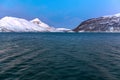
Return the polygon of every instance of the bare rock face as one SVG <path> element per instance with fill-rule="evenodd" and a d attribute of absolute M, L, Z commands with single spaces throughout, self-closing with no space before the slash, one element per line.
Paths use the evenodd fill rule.
<path fill-rule="evenodd" d="M 114 14 L 116 15 L 105 16 L 97 18 L 90 19 L 83 22 L 76 28 L 75 27 L 74 31 L 79 32 L 120 32 L 120 14 Z"/>

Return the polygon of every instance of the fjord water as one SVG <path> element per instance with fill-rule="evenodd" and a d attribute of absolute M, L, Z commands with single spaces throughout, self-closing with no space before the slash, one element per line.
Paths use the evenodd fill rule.
<path fill-rule="evenodd" d="M 0 33 L 0 80 L 120 80 L 120 34 L 118 33 Z"/>

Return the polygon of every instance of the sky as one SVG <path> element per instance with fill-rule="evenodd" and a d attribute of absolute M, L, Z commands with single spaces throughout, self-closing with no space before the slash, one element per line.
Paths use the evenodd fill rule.
<path fill-rule="evenodd" d="M 120 0 L 0 0 L 0 18 L 2 18 L 6 16 L 16 17 L 20 18 L 24 18 L 28 20 L 31 20 L 35 18 L 38 18 L 49 25 L 58 28 L 56 27 L 60 27 L 71 28 L 72 29 L 78 26 L 82 21 L 92 18 L 108 15 L 117 14 L 115 13 L 120 13 Z"/>

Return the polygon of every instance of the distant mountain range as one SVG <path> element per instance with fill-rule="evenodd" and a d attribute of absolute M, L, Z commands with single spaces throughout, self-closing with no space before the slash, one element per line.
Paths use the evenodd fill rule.
<path fill-rule="evenodd" d="M 81 23 L 78 27 L 73 30 L 73 31 L 78 32 L 120 32 L 120 13 L 118 14 L 112 15 L 100 17 L 99 18 L 95 18 L 87 20 Z"/>
<path fill-rule="evenodd" d="M 55 28 L 48 25 L 37 18 L 30 21 L 20 18 L 12 17 L 5 17 L 1 19 L 0 20 L 0 32 L 67 32 L 72 31 L 72 30 L 64 28 Z"/>
<path fill-rule="evenodd" d="M 12 17 L 5 17 L 1 19 L 0 20 L 0 32 L 120 32 L 120 13 L 118 14 L 106 16 L 95 18 L 89 19 L 85 21 L 84 21 L 76 28 L 72 30 L 71 29 L 61 28 L 56 28 L 52 27 L 45 23 L 40 20 L 41 19 L 36 18 L 30 21 L 20 18 Z"/>

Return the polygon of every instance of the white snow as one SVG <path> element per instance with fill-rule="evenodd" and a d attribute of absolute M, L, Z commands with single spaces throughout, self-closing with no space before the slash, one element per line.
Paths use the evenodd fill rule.
<path fill-rule="evenodd" d="M 112 16 L 120 17 L 120 13 L 116 14 Z"/>
<path fill-rule="evenodd" d="M 37 25 L 38 26 L 43 28 L 50 32 L 54 32 L 55 30 L 56 29 L 43 22 L 39 19 L 37 18 L 34 19 L 29 22 L 31 22 Z"/>
<path fill-rule="evenodd" d="M 71 31 L 71 29 L 63 28 L 56 28 L 56 31 L 61 32 L 67 31 Z"/>
<path fill-rule="evenodd" d="M 17 32 L 38 32 L 41 31 L 39 32 L 43 31 L 47 31 L 45 29 L 35 25 L 35 24 L 32 23 L 24 19 L 12 17 L 5 17 L 1 19 L 0 22 L 0 28 L 2 28 L 6 29 L 10 31 Z"/>
<path fill-rule="evenodd" d="M 114 30 L 114 27 L 110 27 L 109 30 L 111 32 L 115 31 Z"/>
<path fill-rule="evenodd" d="M 0 20 L 0 32 L 61 32 L 70 31 L 70 29 L 62 28 L 55 28 L 48 25 L 37 18 L 31 21 L 27 21 L 27 20 L 21 18 L 11 17 L 5 17 L 1 19 Z"/>
<path fill-rule="evenodd" d="M 120 13 L 119 13 L 112 15 L 107 15 L 102 17 L 120 17 Z"/>

